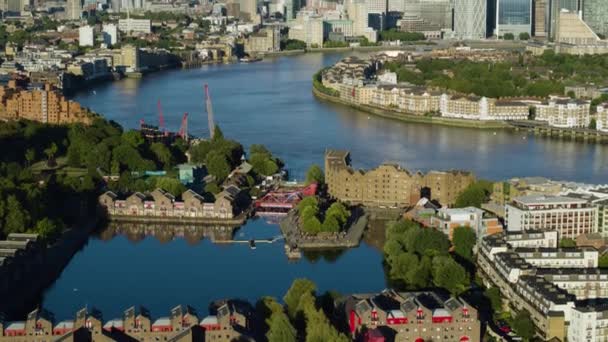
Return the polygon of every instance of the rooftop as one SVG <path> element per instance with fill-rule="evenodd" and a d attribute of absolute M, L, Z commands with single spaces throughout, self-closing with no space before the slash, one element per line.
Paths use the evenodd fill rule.
<path fill-rule="evenodd" d="M 571 197 L 563 196 L 534 195 L 530 195 L 526 196 L 522 196 L 514 198 L 514 201 L 525 205 L 546 204 L 582 203 L 586 203 L 586 200 Z"/>

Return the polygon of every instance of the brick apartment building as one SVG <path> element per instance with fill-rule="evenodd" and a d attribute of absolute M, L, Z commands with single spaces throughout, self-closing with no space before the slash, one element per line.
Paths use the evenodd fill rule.
<path fill-rule="evenodd" d="M 107 214 L 111 216 L 149 216 L 207 218 L 232 219 L 238 214 L 241 207 L 239 204 L 241 195 L 239 187 L 232 185 L 227 187 L 221 192 L 217 194 L 214 202 L 208 202 L 200 195 L 192 190 L 188 190 L 181 195 L 181 200 L 177 199 L 173 195 L 162 189 L 157 189 L 148 194 L 137 192 L 131 194 L 125 198 L 120 198 L 116 193 L 109 191 L 101 195 L 98 200 L 102 210 Z"/>
<path fill-rule="evenodd" d="M 369 335 L 391 341 L 431 341 L 464 342 L 481 340 L 480 323 L 477 310 L 461 298 L 450 297 L 434 292 L 422 292 L 398 293 L 392 290 L 386 290 L 378 294 L 351 295 L 343 302 L 345 318 L 353 338 L 363 337 L 363 340 L 375 341 L 380 339 L 370 339 Z M 363 328 L 367 328 L 367 334 Z"/>
<path fill-rule="evenodd" d="M 58 341 L 161 341 L 183 342 L 206 341 L 222 342 L 239 341 L 253 341 L 251 332 L 252 310 L 250 306 L 237 301 L 227 300 L 212 308 L 212 314 L 199 321 L 195 311 L 189 307 L 180 305 L 172 309 L 169 316 L 153 319 L 145 308 L 132 307 L 124 311 L 124 316 L 103 322 L 101 311 L 84 309 L 77 312 L 73 320 L 64 320 L 56 323 L 52 313 L 42 309 L 37 309 L 31 312 L 24 321 L 17 321 L 7 322 L 0 319 L 0 341 L 18 341 L 23 342 Z"/>
<path fill-rule="evenodd" d="M 414 205 L 424 194 L 446 206 L 450 206 L 454 204 L 458 194 L 468 187 L 475 179 L 472 173 L 463 171 L 431 171 L 425 174 L 418 172 L 413 173 L 394 164 L 384 164 L 374 169 L 366 171 L 352 169 L 350 165 L 350 155 L 348 151 L 328 150 L 325 155 L 325 178 L 329 194 L 340 201 L 375 207 L 401 208 Z"/>
<path fill-rule="evenodd" d="M 57 90 L 50 84 L 45 84 L 44 89 L 30 90 L 26 90 L 18 88 L 15 82 L 11 81 L 8 86 L 0 86 L 0 119 L 13 120 L 18 120 L 22 119 L 51 124 L 60 124 L 79 123 L 90 124 L 92 120 L 92 114 L 86 109 L 82 107 L 76 102 L 68 100 Z"/>

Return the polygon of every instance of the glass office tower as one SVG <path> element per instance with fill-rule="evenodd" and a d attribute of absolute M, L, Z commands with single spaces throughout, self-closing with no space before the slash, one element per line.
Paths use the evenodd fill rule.
<path fill-rule="evenodd" d="M 505 34 L 510 33 L 516 36 L 522 33 L 532 34 L 532 0 L 497 0 L 496 5 L 496 36 L 504 36 Z"/>
<path fill-rule="evenodd" d="M 583 15 L 583 19 L 596 33 L 604 36 L 608 36 L 608 0 L 585 0 L 582 7 Z"/>

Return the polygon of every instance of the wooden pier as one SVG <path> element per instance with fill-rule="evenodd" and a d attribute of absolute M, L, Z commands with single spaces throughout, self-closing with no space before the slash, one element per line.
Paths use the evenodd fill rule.
<path fill-rule="evenodd" d="M 527 131 L 539 136 L 563 139 L 564 140 L 587 142 L 594 143 L 608 143 L 608 133 L 590 129 L 580 128 L 565 128 L 549 126 L 549 124 L 529 121 L 508 121 L 508 124 L 516 131 Z"/>

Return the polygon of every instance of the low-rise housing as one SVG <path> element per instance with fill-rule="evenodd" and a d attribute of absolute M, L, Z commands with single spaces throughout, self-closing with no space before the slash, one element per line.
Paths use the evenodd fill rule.
<path fill-rule="evenodd" d="M 253 341 L 251 326 L 253 311 L 250 304 L 237 301 L 227 300 L 217 307 L 213 307 L 209 315 L 199 321 L 195 310 L 188 306 L 179 305 L 172 309 L 169 316 L 157 318 L 153 320 L 148 310 L 142 307 L 132 307 L 126 310 L 121 317 L 108 320 L 103 322 L 101 312 L 94 309 L 90 310 L 86 308 L 79 310 L 76 314 L 74 320 L 64 320 L 55 324 L 53 314 L 43 309 L 38 309 L 28 314 L 26 321 L 0 322 L 0 341 L 9 341 L 36 342 L 45 336 L 50 339 L 60 341 L 66 340 L 81 341 L 88 341 L 92 340 L 107 341 L 144 340 L 185 342 L 206 341 L 230 342 L 235 340 L 242 341 Z"/>
<path fill-rule="evenodd" d="M 358 294 L 347 297 L 342 304 L 344 309 L 345 319 L 348 323 L 350 332 L 353 338 L 364 338 L 366 327 L 380 340 L 389 339 L 397 341 L 432 341 L 436 340 L 458 342 L 477 341 L 481 340 L 480 322 L 477 310 L 462 298 L 446 296 L 442 294 L 433 292 L 396 292 L 392 290 L 386 290 L 377 294 Z"/>
<path fill-rule="evenodd" d="M 447 235 L 451 240 L 453 235 L 454 229 L 461 226 L 470 227 L 475 233 L 478 239 L 480 239 L 484 236 L 499 233 L 503 231 L 503 227 L 497 217 L 488 215 L 484 210 L 474 207 L 468 207 L 464 208 L 442 208 L 438 210 L 436 214 L 431 217 L 430 226 L 435 228 Z"/>
<path fill-rule="evenodd" d="M 216 197 L 214 202 L 208 202 L 200 195 L 192 190 L 188 190 L 181 195 L 181 200 L 177 200 L 173 195 L 161 189 L 157 189 L 148 194 L 136 192 L 126 197 L 121 198 L 113 192 L 109 191 L 103 194 L 99 198 L 99 203 L 102 209 L 110 216 L 156 216 L 165 217 L 231 219 L 240 214 L 239 197 L 241 192 L 239 188 L 235 186 L 228 186 L 221 192 Z"/>

